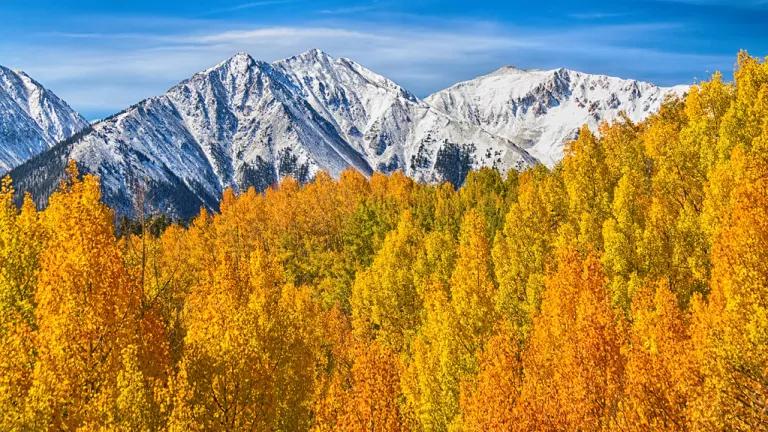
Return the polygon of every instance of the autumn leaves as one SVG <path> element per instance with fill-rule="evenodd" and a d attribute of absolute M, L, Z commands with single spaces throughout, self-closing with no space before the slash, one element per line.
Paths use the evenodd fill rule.
<path fill-rule="evenodd" d="M 448 185 L 419 185 L 399 174 L 367 178 L 348 171 L 337 181 L 323 174 L 305 186 L 289 179 L 264 194 L 226 192 L 218 214 L 202 213 L 187 226 L 173 225 L 159 235 L 115 235 L 112 212 L 100 202 L 98 179 L 73 172 L 42 212 L 28 202 L 16 209 L 11 182 L 2 180 L 0 205 L 0 430 L 271 430 L 358 431 L 615 430 L 619 431 L 762 430 L 768 425 L 768 65 L 741 54 L 734 85 L 717 78 L 692 89 L 684 102 L 668 101 L 659 113 L 640 125 L 624 120 L 603 128 L 599 138 L 585 129 L 553 171 L 540 167 L 503 177 L 491 169 L 472 172 L 459 192 Z"/>

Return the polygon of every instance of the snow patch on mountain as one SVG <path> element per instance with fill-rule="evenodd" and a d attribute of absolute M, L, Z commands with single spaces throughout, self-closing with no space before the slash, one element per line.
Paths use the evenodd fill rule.
<path fill-rule="evenodd" d="M 60 141 L 70 137 L 88 126 L 88 122 L 75 112 L 63 101 L 25 73 L 0 66 L 0 175 L 48 149 Z"/>
<path fill-rule="evenodd" d="M 31 192 L 41 206 L 61 179 L 67 159 L 75 159 L 83 170 L 100 175 L 105 200 L 120 214 L 135 215 L 139 211 L 189 218 L 201 208 L 216 209 L 224 188 L 264 190 L 287 175 L 307 182 L 321 169 L 336 177 L 350 167 L 370 176 L 375 171 L 389 173 L 400 170 L 418 181 L 462 184 L 469 170 L 494 166 L 501 171 L 518 170 L 543 162 L 551 166 L 561 159 L 564 145 L 586 123 L 595 129 L 600 122 L 613 120 L 624 110 L 632 120 L 640 120 L 658 109 L 665 96 L 683 93 L 685 88 L 666 89 L 640 82 L 559 69 L 552 71 L 526 71 L 507 67 L 489 75 L 457 85 L 422 100 L 390 80 L 348 59 L 332 57 L 318 49 L 269 64 L 241 53 L 174 86 L 163 95 L 150 98 L 96 124 L 11 172 L 19 189 Z"/>
<path fill-rule="evenodd" d="M 524 70 L 508 66 L 487 75 L 458 84 L 429 96 L 426 101 L 443 112 L 483 128 L 489 132 L 515 142 L 543 163 L 551 167 L 563 158 L 564 144 L 576 137 L 579 129 L 586 124 L 596 133 L 600 123 L 615 121 L 623 111 L 632 121 L 640 121 L 658 110 L 665 98 L 682 96 L 689 86 L 659 87 L 649 83 L 600 75 L 592 75 L 567 69 L 545 70 Z"/>
<path fill-rule="evenodd" d="M 428 181 L 450 180 L 459 185 L 464 177 L 455 173 L 483 166 L 496 166 L 503 171 L 529 166 L 537 162 L 508 139 L 493 136 L 474 125 L 437 110 L 392 81 L 346 58 L 334 58 L 318 50 L 311 51 L 275 63 L 275 67 L 284 71 L 301 89 L 303 97 L 336 128 L 339 134 L 366 158 L 374 169 L 383 172 L 401 170 L 419 180 Z M 445 154 L 458 150 L 467 155 L 462 160 L 466 166 L 446 166 Z"/>
<path fill-rule="evenodd" d="M 224 188 L 239 190 L 254 186 L 261 191 L 287 175 L 306 182 L 322 169 L 337 178 L 344 169 L 353 168 L 365 174 L 402 170 L 420 180 L 462 183 L 467 171 L 482 166 L 498 166 L 501 170 L 520 169 L 538 162 L 510 141 L 438 111 L 393 82 L 348 59 L 335 59 L 316 49 L 269 65 L 240 53 L 176 85 L 165 94 L 148 99 L 92 126 L 91 130 L 14 171 L 14 181 L 35 192 L 41 206 L 61 176 L 65 159 L 75 159 L 83 170 L 100 175 L 105 201 L 121 214 L 134 215 L 138 211 L 160 212 L 187 218 L 203 207 L 215 210 Z"/>

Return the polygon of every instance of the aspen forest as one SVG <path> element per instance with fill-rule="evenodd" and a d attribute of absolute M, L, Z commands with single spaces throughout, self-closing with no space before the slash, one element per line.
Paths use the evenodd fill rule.
<path fill-rule="evenodd" d="M 17 207 L 12 180 L 5 178 L 0 189 L 0 430 L 9 431 L 620 431 L 768 431 L 768 62 L 740 53 L 732 83 L 718 74 L 692 87 L 683 100 L 668 99 L 658 113 L 637 125 L 627 118 L 602 126 L 599 135 L 584 127 L 559 165 L 503 174 L 491 168 L 470 172 L 463 186 L 417 183 L 401 174 L 364 176 L 349 169 L 338 180 L 321 173 L 306 185 L 288 178 L 263 193 L 226 191 L 217 212 L 202 211 L 194 220 L 157 227 L 142 219 L 121 231 L 113 211 L 101 202 L 99 178 L 78 173 L 75 163 L 45 208 L 38 211 L 29 196 Z"/>

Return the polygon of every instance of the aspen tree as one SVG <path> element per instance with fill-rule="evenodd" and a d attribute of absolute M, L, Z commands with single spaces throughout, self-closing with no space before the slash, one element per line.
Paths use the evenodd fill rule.
<path fill-rule="evenodd" d="M 609 169 L 606 163 L 605 152 L 599 139 L 585 126 L 580 130 L 578 138 L 569 144 L 564 158 L 562 162 L 563 172 L 563 178 L 568 196 L 568 205 L 571 222 L 578 230 L 580 243 L 598 250 L 602 250 L 602 222 L 610 213 L 610 204 L 612 200 L 613 185 Z"/>
<path fill-rule="evenodd" d="M 690 354 L 690 338 L 685 315 L 679 308 L 677 299 L 664 282 L 643 287 L 635 296 L 632 303 L 633 322 L 626 352 L 627 360 L 625 375 L 625 395 L 621 402 L 617 429 L 635 431 L 688 431 L 686 409 L 690 387 L 693 383 L 693 364 Z"/>
<path fill-rule="evenodd" d="M 477 376 L 466 380 L 463 384 L 461 394 L 462 428 L 466 431 L 515 431 L 519 422 L 519 414 L 516 408 L 522 385 L 523 374 L 520 342 L 515 328 L 508 323 L 500 322 L 497 326 L 494 334 L 489 340 L 479 358 L 479 370 Z"/>
<path fill-rule="evenodd" d="M 564 188 L 558 176 L 542 167 L 538 167 L 520 174 L 518 200 L 512 203 L 506 216 L 504 225 L 494 242 L 492 253 L 495 274 L 499 287 L 494 301 L 496 310 L 521 332 L 521 339 L 529 332 L 531 319 L 538 310 L 544 285 L 544 277 L 547 265 L 553 258 L 553 243 L 559 226 L 564 223 L 567 216 L 567 200 Z"/>
<path fill-rule="evenodd" d="M 389 234 L 370 268 L 359 273 L 354 285 L 351 297 L 353 325 L 356 334 L 360 337 L 380 340 L 382 344 L 396 351 L 403 350 L 413 335 L 420 321 L 421 299 L 416 288 L 413 271 L 409 263 L 413 263 L 416 259 L 421 247 L 422 236 L 415 224 L 410 212 L 404 212 L 396 230 Z"/>
<path fill-rule="evenodd" d="M 30 408 L 34 414 L 34 427 L 75 429 L 82 425 L 95 422 L 104 397 L 114 385 L 121 366 L 121 348 L 137 342 L 140 291 L 126 271 L 113 233 L 113 214 L 100 200 L 100 186 L 96 177 L 86 176 L 80 181 L 73 162 L 69 169 L 69 178 L 51 198 L 43 217 L 48 236 L 40 257 L 41 269 L 37 284 L 35 317 L 38 328 L 37 346 L 38 358 L 35 366 Z"/>
<path fill-rule="evenodd" d="M 605 278 L 599 261 L 593 253 L 583 258 L 574 250 L 559 250 L 557 271 L 549 276 L 540 312 L 533 321 L 533 329 L 524 356 L 525 377 L 520 398 L 522 414 L 521 425 L 524 430 L 608 430 L 614 419 L 622 390 L 622 379 L 625 361 L 621 352 L 622 332 L 614 312 L 610 308 L 605 287 Z"/>

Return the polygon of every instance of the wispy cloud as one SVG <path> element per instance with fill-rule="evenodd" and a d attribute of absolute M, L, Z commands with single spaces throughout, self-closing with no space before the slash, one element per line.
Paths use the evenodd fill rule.
<path fill-rule="evenodd" d="M 673 22 L 578 26 L 567 28 L 502 27 L 486 21 L 441 22 L 433 25 L 387 24 L 368 22 L 362 20 L 279 26 L 254 26 L 234 21 L 202 20 L 193 26 L 175 26 L 171 33 L 159 19 L 155 31 L 46 33 L 25 44 L 4 45 L 0 40 L 0 57 L 13 66 L 24 69 L 57 92 L 79 110 L 100 115 L 121 109 L 146 97 L 159 94 L 177 82 L 240 51 L 245 51 L 262 60 L 273 61 L 313 48 L 321 48 L 336 56 L 349 57 L 395 80 L 417 94 L 424 96 L 461 80 L 468 79 L 509 63 L 524 67 L 554 68 L 561 66 L 629 77 L 650 79 L 661 78 L 668 84 L 671 76 L 693 76 L 694 72 L 724 59 L 654 50 L 639 50 L 637 41 L 677 30 L 679 25 Z M 666 68 L 675 71 L 675 75 L 655 75 L 652 69 L 661 70 Z"/>
<path fill-rule="evenodd" d="M 359 4 L 348 6 L 324 9 L 318 11 L 322 14 L 329 15 L 342 15 L 355 14 L 377 10 L 381 9 L 390 2 L 376 1 L 371 1 L 371 2 Z"/>
<path fill-rule="evenodd" d="M 669 3 L 678 3 L 702 6 L 718 6 L 730 8 L 753 9 L 764 9 L 768 8 L 768 0 L 660 0 Z"/>
<path fill-rule="evenodd" d="M 240 11 L 250 9 L 261 8 L 270 6 L 283 5 L 295 3 L 299 2 L 301 0 L 264 0 L 260 1 L 256 1 L 243 3 L 228 7 L 225 8 L 213 9 L 202 15 L 208 15 Z"/>
<path fill-rule="evenodd" d="M 211 43 L 242 44 L 253 44 L 263 40 L 272 43 L 277 39 L 287 40 L 291 42 L 300 41 L 346 38 L 370 40 L 369 41 L 386 39 L 386 37 L 368 33 L 340 28 L 314 27 L 267 27 L 247 30 L 226 31 L 218 33 L 177 37 L 176 41 L 202 44 Z"/>
<path fill-rule="evenodd" d="M 629 15 L 627 13 L 607 12 L 584 12 L 582 13 L 575 13 L 569 14 L 569 17 L 574 19 L 581 20 L 601 20 L 622 17 Z"/>

